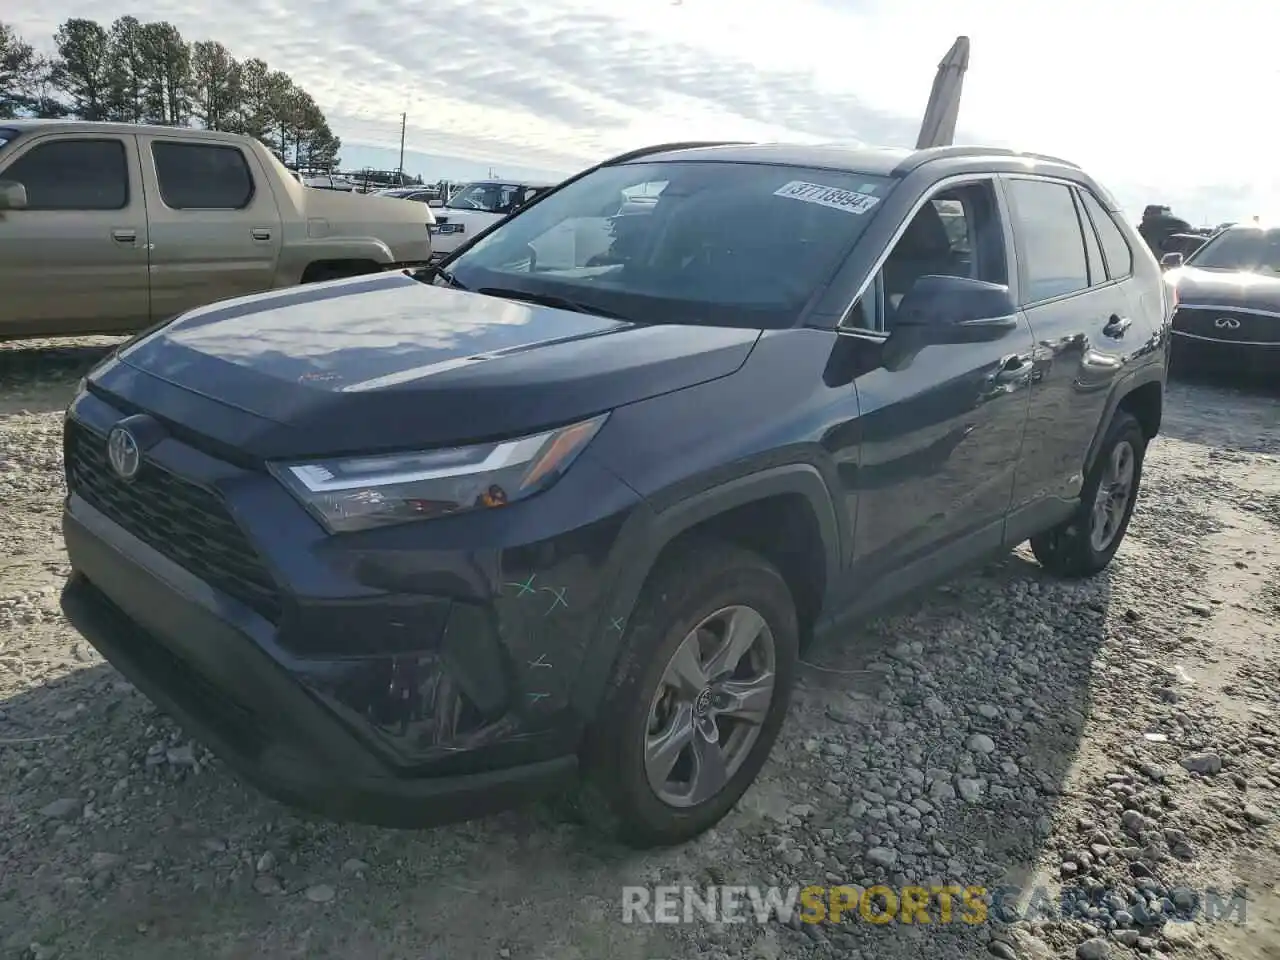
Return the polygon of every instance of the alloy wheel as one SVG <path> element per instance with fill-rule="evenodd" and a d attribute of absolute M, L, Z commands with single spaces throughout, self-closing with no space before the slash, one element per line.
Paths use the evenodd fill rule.
<path fill-rule="evenodd" d="M 775 638 L 761 613 L 746 605 L 735 605 L 713 612 L 684 637 L 668 663 L 651 704 L 645 737 L 644 756 L 648 784 L 660 800 L 673 807 L 691 807 L 716 797 L 742 765 L 756 741 L 773 702 L 776 677 Z"/>
<path fill-rule="evenodd" d="M 1090 546 L 1099 553 L 1108 549 L 1116 537 L 1124 521 L 1134 490 L 1134 480 L 1136 469 L 1136 456 L 1132 443 L 1122 440 L 1113 447 L 1095 496 L 1090 523 Z"/>

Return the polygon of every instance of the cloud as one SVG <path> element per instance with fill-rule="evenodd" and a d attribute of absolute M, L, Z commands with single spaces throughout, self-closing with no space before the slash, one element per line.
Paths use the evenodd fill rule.
<path fill-rule="evenodd" d="M 185 0 L 152 0 L 138 17 L 171 20 L 191 39 L 218 38 L 240 57 L 257 56 L 288 72 L 317 98 L 345 142 L 397 146 L 400 113 L 408 114 L 407 145 L 425 153 L 564 171 L 646 142 L 690 138 L 794 139 L 911 145 L 938 59 L 958 32 L 972 36 L 974 53 L 961 114 L 960 140 L 1001 143 L 1078 158 L 1135 209 L 1148 200 L 1194 204 L 1191 219 L 1242 217 L 1280 203 L 1280 176 L 1273 161 L 1280 134 L 1256 118 L 1258 96 L 1274 87 L 1268 16 L 1254 0 L 1220 0 L 1210 21 L 1188 0 L 1075 0 L 1068 15 L 1050 17 L 1043 4 L 993 0 L 978 5 L 936 0 L 544 0 L 413 0 L 393 5 L 367 0 L 322 5 L 302 0 L 225 0 L 214 7 Z M 32 40 L 43 41 L 68 16 L 90 16 L 105 22 L 122 11 L 104 0 L 48 0 L 23 12 L 16 26 Z M 1230 83 L 1180 80 L 1180 65 L 1230 55 Z"/>

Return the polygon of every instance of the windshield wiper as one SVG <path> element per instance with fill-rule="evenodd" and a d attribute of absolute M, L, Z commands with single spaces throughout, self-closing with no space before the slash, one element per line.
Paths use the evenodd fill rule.
<path fill-rule="evenodd" d="M 452 272 L 447 270 L 437 268 L 434 275 L 439 277 L 445 281 L 452 288 L 465 291 L 469 289 L 460 281 L 455 278 Z"/>
<path fill-rule="evenodd" d="M 579 302 L 571 299 L 549 294 L 532 293 L 508 288 L 492 287 L 483 287 L 476 290 L 480 294 L 527 302 L 569 311 L 594 315 L 631 322 L 628 318 L 612 311 Z"/>

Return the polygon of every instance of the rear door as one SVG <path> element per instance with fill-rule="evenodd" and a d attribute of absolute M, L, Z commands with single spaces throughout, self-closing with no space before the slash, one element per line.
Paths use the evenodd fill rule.
<path fill-rule="evenodd" d="M 28 196 L 26 209 L 0 211 L 0 336 L 128 331 L 146 326 L 149 321 L 147 222 L 134 135 L 50 134 L 15 143 L 0 161 L 0 179 L 22 183 Z"/>
<path fill-rule="evenodd" d="M 281 240 L 281 220 L 266 171 L 261 168 L 255 155 L 237 144 L 143 135 L 140 139 L 143 172 L 147 192 L 151 245 L 151 291 L 153 320 L 163 320 L 210 302 L 270 290 L 274 285 Z"/>
<path fill-rule="evenodd" d="M 1121 280 L 1132 268 L 1132 255 L 1124 259 L 1108 233 L 1117 276 L 1108 275 L 1102 244 L 1085 207 L 1084 198 L 1075 184 L 1047 178 L 1008 176 L 1002 181 L 1010 208 L 1019 268 L 1020 300 L 1036 340 L 1029 422 L 1013 495 L 1012 516 L 1025 516 L 1030 527 L 1041 526 L 1041 511 L 1064 507 L 1079 496 L 1087 453 L 1106 408 L 1111 387 L 1122 371 L 1132 323 L 1131 308 Z M 1021 539 L 1023 531 L 1016 521 L 1011 523 L 1010 539 Z"/>

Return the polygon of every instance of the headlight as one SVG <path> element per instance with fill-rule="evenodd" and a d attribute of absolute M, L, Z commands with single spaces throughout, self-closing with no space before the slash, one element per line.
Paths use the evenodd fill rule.
<path fill-rule="evenodd" d="M 606 421 L 607 413 L 590 419 L 527 437 L 499 442 L 421 452 L 298 463 L 271 463 L 270 470 L 330 532 L 338 533 L 431 518 L 467 510 L 498 508 L 528 497 L 548 487 L 564 473 Z"/>
<path fill-rule="evenodd" d="M 448 234 L 460 234 L 464 233 L 464 224 L 458 223 L 436 223 L 429 226 L 430 231 L 435 234 L 443 235 Z"/>

